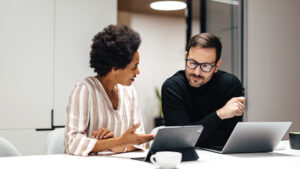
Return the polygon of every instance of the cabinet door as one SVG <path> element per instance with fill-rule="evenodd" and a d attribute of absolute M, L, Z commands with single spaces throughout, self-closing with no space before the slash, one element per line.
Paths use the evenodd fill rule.
<path fill-rule="evenodd" d="M 76 82 L 83 80 L 86 76 L 94 76 L 95 74 L 91 68 L 89 68 L 89 54 L 93 36 L 109 24 L 116 24 L 117 16 L 117 0 L 60 0 L 55 2 L 55 58 L 54 103 L 54 125 L 65 125 L 66 119 L 66 109 L 69 97 Z"/>
<path fill-rule="evenodd" d="M 50 112 L 53 106 L 53 46 L 54 4 L 52 0 L 1 0 L 0 3 L 0 88 L 0 129 L 33 128 L 41 128 L 50 126 Z"/>

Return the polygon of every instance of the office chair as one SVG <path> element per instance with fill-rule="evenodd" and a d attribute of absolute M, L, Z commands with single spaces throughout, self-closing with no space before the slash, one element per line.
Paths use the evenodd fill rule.
<path fill-rule="evenodd" d="M 2 137 L 0 137 L 0 157 L 16 156 L 21 156 L 21 153 L 8 141 Z"/>
<path fill-rule="evenodd" d="M 45 147 L 45 154 L 64 154 L 64 147 L 65 149 L 64 142 L 64 138 L 65 128 L 58 128 L 60 129 L 56 129 L 50 132 L 48 135 L 47 141 Z"/>

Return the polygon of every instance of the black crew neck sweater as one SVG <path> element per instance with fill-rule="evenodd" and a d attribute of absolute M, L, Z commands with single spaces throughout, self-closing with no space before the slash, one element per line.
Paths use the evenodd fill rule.
<path fill-rule="evenodd" d="M 233 97 L 244 96 L 244 89 L 238 78 L 231 74 L 220 70 L 215 73 L 210 81 L 198 88 L 191 87 L 186 78 L 184 70 L 181 70 L 165 81 L 162 87 L 162 107 L 166 126 L 195 125 L 203 125 L 204 129 L 196 145 L 201 147 L 218 146 L 223 146 L 226 142 L 237 122 L 242 121 L 242 116 L 230 118 L 230 119 L 221 120 L 216 113 L 217 110 L 221 108 Z"/>

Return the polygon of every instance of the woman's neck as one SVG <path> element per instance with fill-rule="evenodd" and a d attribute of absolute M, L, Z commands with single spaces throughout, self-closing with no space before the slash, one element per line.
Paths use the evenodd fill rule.
<path fill-rule="evenodd" d="M 98 74 L 96 77 L 98 78 L 105 90 L 108 95 L 113 94 L 114 90 L 114 88 L 116 85 L 116 84 L 111 78 L 109 75 L 102 77 L 101 78 Z"/>

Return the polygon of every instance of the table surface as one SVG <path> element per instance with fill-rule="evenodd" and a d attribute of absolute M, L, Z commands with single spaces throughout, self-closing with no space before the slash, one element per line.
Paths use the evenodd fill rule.
<path fill-rule="evenodd" d="M 64 154 L 56 155 L 23 156 L 17 157 L 0 157 L 0 168 L 22 168 L 42 169 L 71 168 L 76 168 L 80 169 L 89 168 L 126 168 L 135 169 L 160 168 L 150 163 L 129 159 L 132 157 L 140 157 L 146 155 L 146 152 L 131 152 L 133 153 L 113 154 L 115 155 L 105 154 L 94 156 L 84 157 L 68 155 Z M 290 149 L 288 141 L 281 141 L 275 150 L 275 151 L 267 153 L 255 153 L 233 154 L 229 154 L 225 155 L 202 150 L 197 150 L 199 157 L 198 161 L 187 162 L 183 162 L 176 168 L 181 169 L 185 168 L 189 169 L 198 168 L 196 169 L 228 168 L 233 169 L 237 168 L 241 169 L 257 167 L 261 168 L 264 167 L 271 167 L 272 169 L 287 168 L 295 168 L 300 169 L 300 150 L 296 150 Z"/>

